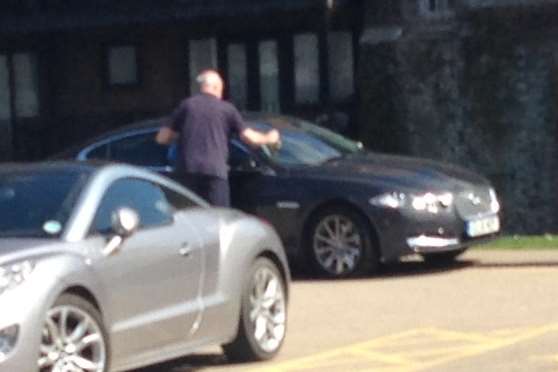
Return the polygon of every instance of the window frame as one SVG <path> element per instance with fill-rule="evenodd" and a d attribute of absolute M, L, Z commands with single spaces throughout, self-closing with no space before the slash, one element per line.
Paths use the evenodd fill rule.
<path fill-rule="evenodd" d="M 124 133 L 116 134 L 98 141 L 89 145 L 79 152 L 77 158 L 79 160 L 85 161 L 90 160 L 97 160 L 118 161 L 111 157 L 111 145 L 115 143 L 132 137 L 144 135 L 152 135 L 154 139 L 159 128 L 149 128 L 145 129 L 139 129 Z M 169 162 L 166 166 L 161 166 L 141 165 L 133 164 L 132 165 L 138 166 L 160 173 L 167 173 L 173 170 L 173 165 Z M 89 156 L 93 151 L 103 146 L 108 146 L 107 150 L 107 157 L 103 159 L 90 159 Z"/>
<path fill-rule="evenodd" d="M 97 230 L 96 225 L 96 221 L 98 213 L 107 194 L 115 184 L 121 181 L 137 181 L 154 186 L 159 189 L 164 196 L 167 203 L 172 207 L 172 204 L 167 200 L 167 195 L 161 188 L 165 186 L 152 180 L 140 177 L 130 176 L 124 176 L 112 180 L 104 189 L 95 208 L 95 210 L 88 229 L 87 236 L 91 237 L 96 236 L 105 236 L 107 233 Z M 141 216 L 141 212 L 130 206 L 137 213 L 140 218 L 140 224 L 137 231 L 146 231 L 173 225 L 175 222 L 175 213 L 177 212 L 173 206 L 169 220 L 163 223 L 155 225 L 142 225 Z"/>

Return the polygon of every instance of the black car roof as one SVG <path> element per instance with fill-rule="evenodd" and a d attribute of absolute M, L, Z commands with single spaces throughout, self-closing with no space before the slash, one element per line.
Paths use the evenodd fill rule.
<path fill-rule="evenodd" d="M 52 160 L 73 158 L 76 154 L 84 148 L 90 145 L 112 137 L 134 131 L 151 130 L 155 130 L 161 126 L 165 120 L 169 120 L 169 117 L 160 117 L 127 124 L 109 131 L 105 132 L 86 141 L 72 146 L 67 150 L 53 156 Z M 257 124 L 267 124 L 278 129 L 294 129 L 299 128 L 296 124 L 301 120 L 284 115 L 271 113 L 251 112 L 243 112 L 242 115 L 248 126 L 257 126 Z"/>
<path fill-rule="evenodd" d="M 45 162 L 17 163 L 4 163 L 0 164 L 0 174 L 23 172 L 23 173 L 46 172 L 51 172 L 56 173 L 61 172 L 85 174 L 91 174 L 103 164 L 99 162 L 88 162 L 66 161 L 47 161 Z"/>

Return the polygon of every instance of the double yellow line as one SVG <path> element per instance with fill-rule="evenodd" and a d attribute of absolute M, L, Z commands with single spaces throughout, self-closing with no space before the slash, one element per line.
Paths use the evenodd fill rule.
<path fill-rule="evenodd" d="M 535 327 L 506 329 L 488 333 L 461 332 L 432 328 L 421 328 L 382 337 L 369 341 L 327 351 L 309 356 L 271 364 L 252 370 L 257 372 L 342 371 L 346 370 L 357 371 L 419 371 L 463 359 L 502 349 L 554 332 L 558 332 L 558 323 Z"/>

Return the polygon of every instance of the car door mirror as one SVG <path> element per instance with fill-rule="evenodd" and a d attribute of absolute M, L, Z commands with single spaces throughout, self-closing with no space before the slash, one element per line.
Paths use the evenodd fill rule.
<path fill-rule="evenodd" d="M 139 226 L 139 217 L 138 213 L 134 209 L 124 207 L 119 209 L 112 213 L 111 219 L 113 232 L 118 235 L 124 238 L 129 236 L 135 232 Z"/>
<path fill-rule="evenodd" d="M 108 256 L 113 255 L 119 251 L 125 238 L 130 236 L 139 228 L 139 216 L 137 212 L 130 208 L 123 207 L 113 212 L 111 216 L 112 230 L 114 234 L 110 239 L 102 251 L 103 255 Z"/>

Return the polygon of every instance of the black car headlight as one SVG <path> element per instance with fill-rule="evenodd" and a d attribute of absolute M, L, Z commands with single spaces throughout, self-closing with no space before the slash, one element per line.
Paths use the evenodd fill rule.
<path fill-rule="evenodd" d="M 453 205 L 454 199 L 453 194 L 449 192 L 439 193 L 411 194 L 407 194 L 394 192 L 377 195 L 368 201 L 374 206 L 395 209 L 407 207 L 420 212 L 424 211 L 434 214 L 438 213 L 440 210 L 449 208 Z"/>
<path fill-rule="evenodd" d="M 489 191 L 490 197 L 490 208 L 493 213 L 497 213 L 500 211 L 501 207 L 501 206 L 498 200 L 497 195 L 494 189 L 492 187 Z"/>
<path fill-rule="evenodd" d="M 33 262 L 29 261 L 24 261 L 4 266 L 0 266 L 0 295 L 4 293 L 5 291 L 15 287 L 22 283 L 29 277 L 35 266 Z"/>

